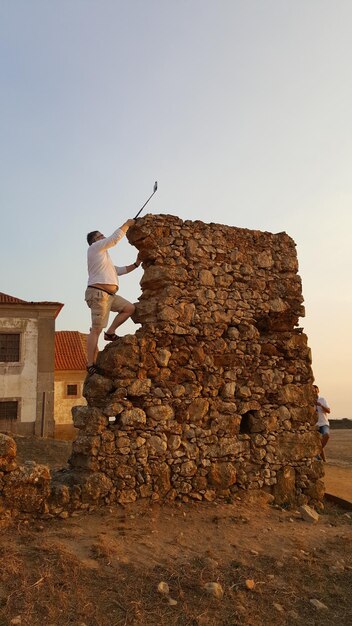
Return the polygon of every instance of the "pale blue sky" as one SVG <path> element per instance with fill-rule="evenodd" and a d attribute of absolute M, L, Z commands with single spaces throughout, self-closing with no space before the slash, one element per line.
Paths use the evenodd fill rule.
<path fill-rule="evenodd" d="M 346 0 L 53 0 L 0 0 L 0 72 L 1 102 L 0 139 L 2 240 L 0 290 L 27 300 L 58 300 L 66 304 L 57 321 L 57 329 L 88 331 L 90 314 L 83 300 L 86 277 L 86 232 L 97 228 L 108 234 L 138 210 L 151 192 L 156 179 L 160 187 L 147 210 L 191 219 L 290 234 L 296 240 L 307 316 L 300 322 L 308 334 L 316 380 L 336 417 L 352 417 L 350 403 L 352 343 L 351 243 L 352 159 L 351 1 Z M 141 269 L 121 280 L 121 294 L 134 301 L 139 297 Z M 112 254 L 117 265 L 134 261 L 135 251 L 124 241 Z"/>

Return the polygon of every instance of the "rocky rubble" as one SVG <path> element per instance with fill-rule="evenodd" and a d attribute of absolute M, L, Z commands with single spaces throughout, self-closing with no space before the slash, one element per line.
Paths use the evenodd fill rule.
<path fill-rule="evenodd" d="M 88 406 L 74 407 L 73 417 L 78 433 L 67 470 L 54 481 L 52 496 L 62 507 L 74 508 L 83 502 L 127 503 L 146 497 L 156 500 L 213 500 L 218 497 L 229 498 L 238 491 L 263 489 L 273 494 L 277 503 L 283 505 L 321 502 L 323 496 L 322 463 L 314 459 L 319 452 L 319 437 L 314 428 L 315 418 L 310 351 L 306 336 L 298 326 L 299 317 L 305 315 L 295 245 L 286 233 L 274 234 L 213 224 L 187 221 L 168 215 L 146 215 L 128 231 L 128 239 L 138 250 L 143 263 L 142 294 L 136 307 L 134 322 L 141 324 L 135 335 L 128 335 L 109 345 L 100 353 L 98 363 L 100 373 L 87 378 L 84 393 Z"/>

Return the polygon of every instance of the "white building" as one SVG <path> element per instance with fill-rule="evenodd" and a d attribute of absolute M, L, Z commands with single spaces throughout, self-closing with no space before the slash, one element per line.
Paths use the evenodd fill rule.
<path fill-rule="evenodd" d="M 41 436 L 54 436 L 54 352 L 55 320 L 64 305 L 57 302 L 28 302 L 0 292 L 0 430 L 23 434 L 35 434 Z"/>

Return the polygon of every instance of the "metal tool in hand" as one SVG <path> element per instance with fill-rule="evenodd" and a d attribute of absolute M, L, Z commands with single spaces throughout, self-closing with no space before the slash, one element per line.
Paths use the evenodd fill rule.
<path fill-rule="evenodd" d="M 156 192 L 158 187 L 157 181 L 155 181 L 154 185 L 153 192 L 141 208 L 134 218 L 135 219 L 139 216 L 141 212 L 152 197 Z"/>

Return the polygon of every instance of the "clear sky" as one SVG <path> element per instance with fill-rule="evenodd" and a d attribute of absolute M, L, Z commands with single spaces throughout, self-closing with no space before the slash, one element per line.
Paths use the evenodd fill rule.
<path fill-rule="evenodd" d="M 52 300 L 66 303 L 57 320 L 57 329 L 88 332 L 90 316 L 83 299 L 86 280 L 86 232 L 97 228 L 108 235 L 140 208 L 158 180 L 159 188 L 147 211 L 174 214 L 181 218 L 291 234 L 297 245 L 307 316 L 300 321 L 309 337 L 316 381 L 331 406 L 333 417 L 351 417 L 352 301 L 351 278 L 352 271 L 351 218 L 352 190 L 352 2 L 348 0 L 0 0 L 0 72 L 1 106 L 0 128 L 1 272 L 0 291 L 28 300 Z M 141 269 L 121 279 L 121 294 L 134 302 L 140 294 Z M 117 265 L 131 263 L 136 251 L 125 241 L 111 253 Z M 132 322 L 125 331 L 135 331 Z"/>

